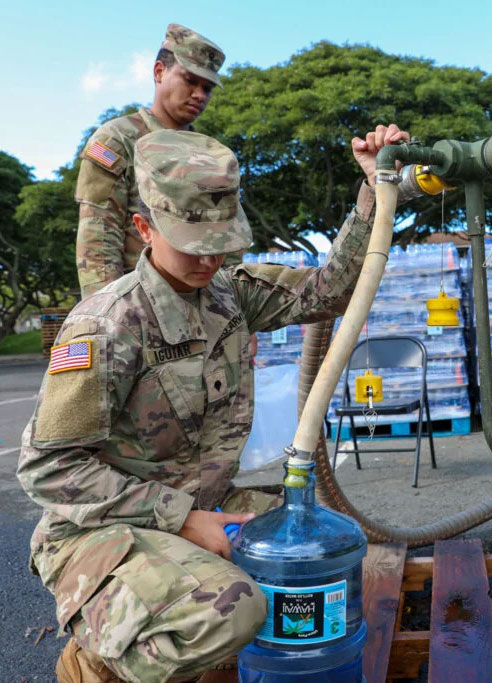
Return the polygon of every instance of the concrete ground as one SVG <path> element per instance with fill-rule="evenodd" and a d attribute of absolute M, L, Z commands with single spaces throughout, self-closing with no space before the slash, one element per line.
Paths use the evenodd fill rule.
<path fill-rule="evenodd" d="M 430 454 L 427 438 L 423 440 L 420 464 L 419 483 L 418 489 L 412 488 L 414 453 L 361 454 L 362 469 L 357 471 L 353 454 L 338 454 L 336 477 L 346 496 L 357 509 L 375 521 L 400 527 L 411 527 L 429 524 L 482 503 L 488 500 L 492 518 L 492 454 L 480 430 L 471 434 L 436 438 L 435 445 L 437 469 L 431 469 Z M 236 479 L 237 486 L 249 486 L 260 482 L 264 485 L 277 483 L 282 481 L 284 456 L 262 469 L 241 472 Z M 492 521 L 481 524 L 462 535 L 482 538 L 487 548 L 492 552 Z M 364 444 L 365 448 L 413 447 L 415 440 L 380 440 Z M 333 456 L 333 445 L 329 440 L 328 446 L 329 454 Z M 431 554 L 433 550 L 428 548 L 417 554 Z M 353 447 L 347 441 L 345 447 Z"/>

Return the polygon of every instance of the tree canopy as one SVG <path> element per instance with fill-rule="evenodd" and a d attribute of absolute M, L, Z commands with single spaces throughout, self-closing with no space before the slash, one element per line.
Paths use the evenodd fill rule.
<path fill-rule="evenodd" d="M 13 183 L 8 201 L 9 212 L 2 211 L 0 239 L 0 311 L 1 315 L 0 340 L 12 331 L 18 315 L 29 305 L 39 309 L 43 306 L 58 306 L 66 297 L 68 291 L 78 289 L 75 262 L 75 246 L 78 212 L 73 196 L 79 164 L 60 168 L 54 181 L 33 182 L 30 170 L 12 157 L 0 152 L 0 184 L 2 188 L 0 201 L 4 207 L 5 187 L 2 181 L 6 177 L 12 178 L 12 168 L 17 172 L 17 182 Z"/>
<path fill-rule="evenodd" d="M 327 42 L 321 42 L 294 56 L 287 63 L 264 70 L 249 65 L 232 67 L 221 91 L 215 91 L 211 102 L 197 124 L 199 131 L 215 137 L 234 150 L 241 164 L 243 201 L 252 225 L 258 251 L 268 247 L 276 235 L 289 242 L 312 230 L 321 232 L 333 239 L 355 199 L 360 172 L 352 156 L 350 142 L 353 136 L 362 137 L 380 123 L 395 122 L 428 145 L 442 139 L 474 140 L 492 135 L 492 77 L 477 69 L 435 66 L 431 60 L 389 55 L 368 46 L 337 46 Z M 407 241 L 417 232 L 421 236 L 440 227 L 440 200 L 424 198 L 398 208 L 397 222 L 414 217 L 407 229 L 395 238 Z M 464 207 L 463 192 L 455 192 L 446 199 L 446 222 L 462 220 Z"/>
<path fill-rule="evenodd" d="M 394 122 L 429 146 L 443 138 L 472 141 L 492 135 L 492 77 L 477 69 L 435 66 L 431 60 L 389 55 L 371 47 L 360 45 L 341 47 L 322 41 L 281 64 L 264 70 L 250 65 L 235 65 L 223 79 L 224 90 L 216 89 L 206 110 L 196 123 L 197 131 L 213 136 L 231 148 L 239 159 L 242 177 L 242 200 L 253 229 L 256 251 L 264 251 L 279 237 L 296 249 L 299 243 L 313 250 L 305 235 L 313 230 L 333 239 L 354 202 L 361 176 L 349 143 L 354 136 L 363 137 L 380 123 Z M 96 125 L 84 131 L 73 160 L 58 170 L 57 180 L 34 182 L 30 168 L 4 152 L 0 152 L 0 309 L 4 331 L 23 307 L 30 304 L 39 306 L 42 298 L 55 307 L 66 292 L 76 287 L 75 246 L 79 210 L 73 199 L 79 165 L 78 154 L 95 128 L 108 120 L 136 111 L 139 104 L 132 103 L 120 109 L 111 108 L 102 113 Z M 397 225 L 406 226 L 395 233 L 395 240 L 404 244 L 441 228 L 441 203 L 439 198 L 424 197 L 397 208 Z M 445 224 L 462 223 L 465 206 L 463 190 L 459 189 L 446 195 Z M 486 187 L 486 206 L 492 207 L 492 188 Z"/>
<path fill-rule="evenodd" d="M 20 201 L 19 194 L 24 186 L 29 186 L 33 181 L 32 169 L 21 162 L 16 158 L 0 150 L 0 340 L 3 335 L 3 330 L 9 331 L 25 305 L 20 291 L 20 261 L 21 255 L 18 245 L 19 227 L 13 218 Z"/>
<path fill-rule="evenodd" d="M 84 132 L 73 162 L 59 168 L 56 174 L 56 180 L 34 182 L 31 169 L 5 153 L 0 152 L 0 264 L 0 311 L 1 315 L 0 340 L 12 330 L 18 316 L 29 304 L 38 309 L 44 306 L 58 307 L 66 298 L 68 293 L 79 289 L 75 260 L 75 250 L 78 220 L 78 206 L 74 200 L 75 189 L 80 163 L 78 156 L 86 141 L 99 125 L 110 119 L 137 111 L 138 105 L 130 104 L 119 110 L 111 107 L 100 116 L 97 124 Z"/>
<path fill-rule="evenodd" d="M 18 241 L 20 246 L 25 269 L 26 287 L 25 296 L 29 298 L 31 303 L 39 303 L 39 293 L 49 297 L 49 305 L 57 307 L 66 295 L 67 290 L 77 290 L 78 284 L 75 263 L 75 248 L 78 220 L 78 207 L 74 200 L 74 191 L 80 163 L 76 161 L 74 165 L 62 167 L 57 171 L 57 181 L 43 181 L 24 187 L 20 193 L 20 203 L 14 215 L 20 228 Z"/>

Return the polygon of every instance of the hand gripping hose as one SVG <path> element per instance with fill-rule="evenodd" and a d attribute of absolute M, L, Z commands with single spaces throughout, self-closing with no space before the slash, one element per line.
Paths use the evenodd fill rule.
<path fill-rule="evenodd" d="M 336 336 L 329 347 L 333 325 L 332 321 L 309 325 L 304 338 L 299 383 L 299 411 L 301 415 L 288 460 L 294 464 L 316 457 L 318 496 L 321 502 L 336 510 L 349 515 L 358 521 L 371 542 L 405 541 L 412 547 L 428 545 L 439 539 L 449 538 L 486 521 L 492 517 L 492 500 L 434 523 L 414 528 L 396 527 L 375 522 L 371 520 L 350 503 L 339 486 L 329 463 L 323 429 L 324 417 L 337 384 L 367 317 L 381 280 L 391 244 L 397 195 L 397 186 L 391 182 L 381 182 L 376 185 L 376 211 L 373 229 L 367 252 L 355 290 Z M 319 366 L 328 345 L 328 352 Z M 381 180 L 384 172 L 379 171 Z"/>

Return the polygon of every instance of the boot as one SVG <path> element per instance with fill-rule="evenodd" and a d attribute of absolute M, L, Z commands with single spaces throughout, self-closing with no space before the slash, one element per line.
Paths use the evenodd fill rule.
<path fill-rule="evenodd" d="M 237 656 L 233 655 L 219 664 L 213 669 L 208 670 L 202 674 L 202 675 L 199 679 L 199 683 L 237 683 L 238 679 Z"/>
<path fill-rule="evenodd" d="M 210 670 L 204 673 L 199 680 L 199 683 L 237 683 L 238 679 L 238 675 L 237 668 L 233 670 Z"/>
<path fill-rule="evenodd" d="M 234 655 L 225 660 L 212 669 L 207 670 L 200 676 L 193 679 L 187 679 L 185 680 L 179 676 L 170 678 L 167 683 L 191 683 L 195 681 L 198 683 L 237 683 L 238 679 L 237 662 L 237 656 Z"/>
<path fill-rule="evenodd" d="M 96 654 L 80 647 L 73 637 L 71 637 L 59 657 L 56 667 L 56 672 L 58 683 L 123 683 L 105 664 L 102 658 Z"/>

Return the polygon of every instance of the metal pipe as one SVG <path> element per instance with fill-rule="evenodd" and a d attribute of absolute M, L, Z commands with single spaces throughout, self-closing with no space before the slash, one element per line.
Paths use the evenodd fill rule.
<path fill-rule="evenodd" d="M 440 151 L 430 147 L 423 146 L 415 139 L 409 143 L 405 143 L 394 145 L 388 145 L 382 148 L 377 155 L 376 164 L 376 171 L 384 170 L 388 171 L 395 170 L 395 162 L 399 161 L 404 163 L 431 164 L 441 165 L 444 161 L 444 154 Z"/>
<path fill-rule="evenodd" d="M 466 212 L 468 232 L 471 240 L 474 298 L 476 318 L 481 409 L 482 417 L 482 426 L 488 446 L 492 451 L 492 381 L 491 348 L 488 291 L 485 263 L 485 247 L 484 243 L 485 227 L 485 213 L 482 181 L 465 182 Z"/>

